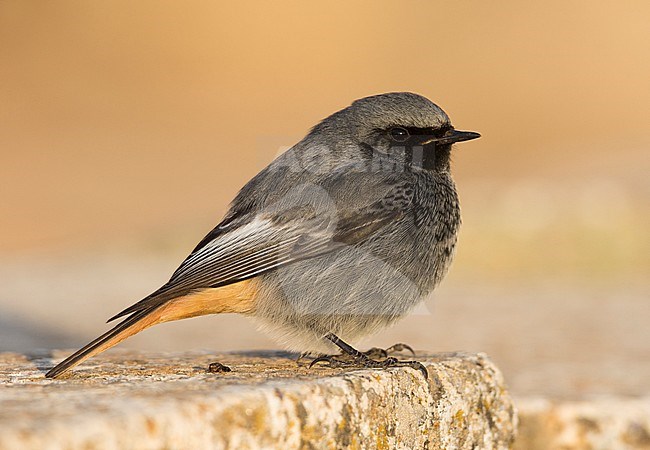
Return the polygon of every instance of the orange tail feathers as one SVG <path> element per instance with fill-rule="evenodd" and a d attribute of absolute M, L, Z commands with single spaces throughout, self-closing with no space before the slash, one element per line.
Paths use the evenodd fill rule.
<path fill-rule="evenodd" d="M 135 313 L 121 322 L 110 330 L 85 346 L 64 360 L 45 374 L 46 378 L 56 378 L 87 359 L 116 345 L 131 336 L 143 330 L 159 323 L 193 317 L 207 314 L 228 313 L 232 312 L 246 314 L 254 311 L 254 301 L 257 290 L 255 280 L 252 279 L 223 287 L 206 289 L 186 295 Z"/>

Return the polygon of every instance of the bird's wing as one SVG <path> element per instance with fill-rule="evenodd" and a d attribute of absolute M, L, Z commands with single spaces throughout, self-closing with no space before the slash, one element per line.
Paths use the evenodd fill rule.
<path fill-rule="evenodd" d="M 238 220 L 235 226 L 219 226 L 207 236 L 213 235 L 212 239 L 196 249 L 178 268 L 167 283 L 157 291 L 113 317 L 109 321 L 153 307 L 197 289 L 219 287 L 248 279 L 288 264 L 334 251 L 344 246 L 357 244 L 370 238 L 383 227 L 400 219 L 404 214 L 403 202 L 411 201 L 404 196 L 402 191 L 396 196 L 393 188 L 390 193 L 371 203 L 359 208 L 338 207 L 333 204 L 323 207 L 322 202 L 316 206 L 303 204 L 281 207 L 274 206 L 251 215 L 246 220 Z"/>

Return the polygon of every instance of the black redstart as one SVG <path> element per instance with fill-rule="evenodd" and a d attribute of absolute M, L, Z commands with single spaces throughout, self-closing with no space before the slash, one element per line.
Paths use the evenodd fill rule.
<path fill-rule="evenodd" d="M 347 358 L 323 357 L 315 359 L 333 364 L 381 368 L 405 365 L 423 370 L 421 363 L 393 358 L 374 358 L 348 345 L 402 318 L 431 292 L 445 275 L 452 260 L 460 222 L 459 202 L 450 171 L 451 144 L 480 137 L 478 133 L 454 130 L 446 113 L 426 98 L 412 93 L 389 93 L 361 99 L 317 124 L 300 142 L 281 155 L 246 184 L 238 194 L 222 221 L 202 240 L 162 287 L 109 320 L 125 317 L 120 323 L 60 363 L 45 375 L 52 378 L 154 324 L 208 314 L 239 313 L 250 316 L 292 350 L 310 353 L 330 353 L 338 347 Z"/>

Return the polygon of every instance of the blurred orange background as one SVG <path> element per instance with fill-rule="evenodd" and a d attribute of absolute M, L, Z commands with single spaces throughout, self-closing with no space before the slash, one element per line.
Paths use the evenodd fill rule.
<path fill-rule="evenodd" d="M 426 314 L 416 315 L 370 344 L 394 338 L 432 350 L 488 351 L 512 379 L 516 390 L 534 390 L 538 382 L 559 371 L 568 382 L 560 391 L 639 391 L 650 373 L 650 344 L 648 295 L 650 192 L 650 3 L 646 2 L 356 2 L 175 2 L 167 1 L 45 2 L 18 0 L 0 2 L 0 273 L 4 273 L 0 296 L 0 351 L 78 345 L 103 330 L 102 320 L 158 287 L 198 240 L 215 224 L 238 189 L 281 151 L 297 141 L 316 122 L 360 97 L 390 91 L 413 91 L 428 97 L 448 112 L 457 128 L 482 132 L 483 139 L 457 147 L 453 168 L 465 214 L 456 263 Z M 190 324 L 166 325 L 124 345 L 149 349 L 246 348 L 275 345 L 235 318 L 206 318 Z M 634 364 L 634 375 L 619 376 L 625 364 Z"/>

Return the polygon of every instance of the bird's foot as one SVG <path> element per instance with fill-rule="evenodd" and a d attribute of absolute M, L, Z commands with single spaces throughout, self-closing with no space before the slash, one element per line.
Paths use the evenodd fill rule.
<path fill-rule="evenodd" d="M 393 357 L 385 357 L 385 359 L 379 360 L 371 358 L 365 353 L 360 353 L 355 356 L 345 354 L 341 355 L 325 355 L 315 358 L 310 364 L 310 368 L 319 363 L 324 362 L 328 363 L 329 367 L 336 368 L 346 367 L 361 368 L 365 368 L 386 369 L 396 367 L 410 367 L 419 370 L 427 379 L 428 375 L 426 367 L 421 363 L 417 361 L 409 361 L 399 360 Z M 384 352 L 387 350 L 379 349 Z"/>
<path fill-rule="evenodd" d="M 376 347 L 373 347 L 362 353 L 370 359 L 375 359 L 386 358 L 390 355 L 406 350 L 415 356 L 415 352 L 410 345 L 402 343 L 398 343 L 384 349 Z M 354 357 L 346 353 L 342 352 L 337 355 L 317 355 L 323 357 L 324 356 L 338 360 L 342 362 L 347 362 L 354 361 Z M 314 352 L 302 352 L 296 360 L 297 365 L 301 365 L 302 360 L 314 357 Z"/>
<path fill-rule="evenodd" d="M 382 359 L 387 358 L 391 355 L 405 350 L 409 352 L 415 357 L 415 352 L 409 345 L 401 343 L 397 343 L 385 349 L 374 347 L 364 352 L 359 352 L 371 359 Z M 348 353 L 343 352 L 335 357 L 336 358 L 349 361 L 353 361 L 355 357 Z M 307 354 L 302 354 L 301 359 L 309 355 Z"/>

